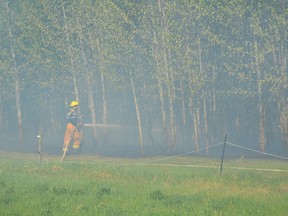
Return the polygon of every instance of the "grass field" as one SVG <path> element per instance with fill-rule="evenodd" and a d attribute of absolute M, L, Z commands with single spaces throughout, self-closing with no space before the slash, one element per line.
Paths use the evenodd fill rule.
<path fill-rule="evenodd" d="M 88 155 L 70 156 L 63 163 L 59 162 L 60 156 L 54 156 L 44 155 L 42 163 L 38 163 L 38 155 L 28 154 L 0 152 L 0 215 L 23 216 L 58 215 L 62 216 L 99 215 L 148 215 L 205 215 L 209 216 L 224 215 L 230 216 L 249 215 L 269 216 L 288 215 L 288 161 L 283 160 L 259 159 L 225 160 L 222 177 L 219 173 L 220 160 L 197 157 L 179 157 L 163 159 L 157 158 L 132 159 L 126 158 L 108 158 Z"/>

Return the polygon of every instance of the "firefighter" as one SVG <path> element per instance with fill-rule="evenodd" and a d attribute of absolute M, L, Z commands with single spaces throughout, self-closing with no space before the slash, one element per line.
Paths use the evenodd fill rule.
<path fill-rule="evenodd" d="M 66 131 L 64 137 L 63 156 L 64 154 L 65 156 L 69 149 L 69 145 L 72 141 L 73 143 L 73 153 L 80 153 L 81 135 L 79 121 L 80 123 L 79 112 L 79 102 L 77 101 L 72 101 L 70 104 L 70 111 L 67 115 L 67 124 Z"/>

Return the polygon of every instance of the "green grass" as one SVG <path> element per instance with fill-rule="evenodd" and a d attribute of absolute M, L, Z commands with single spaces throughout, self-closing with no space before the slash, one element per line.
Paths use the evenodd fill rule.
<path fill-rule="evenodd" d="M 219 175 L 219 160 L 214 159 L 188 157 L 172 158 L 167 161 L 162 161 L 158 158 L 135 159 L 115 158 L 106 158 L 87 156 L 72 156 L 62 163 L 58 162 L 61 157 L 44 156 L 42 164 L 37 163 L 37 155 L 0 153 L 0 215 L 6 216 L 11 215 L 15 216 L 64 215 L 70 216 L 75 215 L 132 215 L 205 215 L 209 216 L 224 215 L 230 216 L 249 215 L 269 216 L 288 215 L 288 172 L 277 172 L 233 169 L 239 167 L 279 169 L 288 169 L 288 161 L 266 160 L 258 160 L 226 161 L 222 176 Z M 182 166 L 178 164 L 189 165 L 203 165 L 210 168 Z"/>

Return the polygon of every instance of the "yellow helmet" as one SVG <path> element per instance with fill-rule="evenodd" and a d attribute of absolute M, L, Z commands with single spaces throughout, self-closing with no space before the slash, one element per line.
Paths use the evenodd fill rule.
<path fill-rule="evenodd" d="M 74 107 L 79 106 L 79 102 L 77 101 L 73 101 L 70 103 L 70 107 Z"/>

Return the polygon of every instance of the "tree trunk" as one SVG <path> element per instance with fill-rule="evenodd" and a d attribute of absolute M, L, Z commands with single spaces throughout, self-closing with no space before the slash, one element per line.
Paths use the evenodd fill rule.
<path fill-rule="evenodd" d="M 139 141 L 140 153 L 142 157 L 144 152 L 143 145 L 143 137 L 142 132 L 141 117 L 139 108 L 137 99 L 136 92 L 132 76 L 132 74 L 130 74 L 130 79 L 132 90 L 134 101 L 135 107 L 137 118 L 138 129 Z"/>
<path fill-rule="evenodd" d="M 75 97 L 76 101 L 79 101 L 79 93 L 77 81 L 76 77 L 74 75 L 73 80 L 74 87 Z"/>
<path fill-rule="evenodd" d="M 265 113 L 262 95 L 263 90 L 262 87 L 262 76 L 260 66 L 260 58 L 259 54 L 258 45 L 257 41 L 254 42 L 255 58 L 255 63 L 258 79 L 258 106 L 259 114 L 259 147 L 261 151 L 265 151 L 265 146 L 266 142 L 265 135 Z"/>
<path fill-rule="evenodd" d="M 288 104 L 284 102 L 279 102 L 278 104 L 280 112 L 280 127 L 282 134 L 282 138 L 283 144 L 286 150 L 288 150 Z"/>
<path fill-rule="evenodd" d="M 17 119 L 18 123 L 18 131 L 19 143 L 23 145 L 24 141 L 24 133 L 22 119 L 21 103 L 20 100 L 20 84 L 18 79 L 16 77 L 15 84 L 16 100 Z"/>
<path fill-rule="evenodd" d="M 90 111 L 92 124 L 94 124 L 94 126 L 97 122 L 96 117 L 95 106 L 93 94 L 92 87 L 92 83 L 91 78 L 88 74 L 87 77 L 87 86 L 89 109 Z M 96 127 L 92 127 L 92 131 L 94 143 L 95 148 L 98 149 L 98 136 Z"/>
<path fill-rule="evenodd" d="M 88 101 L 92 124 L 94 124 L 94 126 L 97 122 L 96 116 L 94 99 L 93 95 L 92 84 L 92 80 L 90 72 L 86 69 L 88 68 L 86 57 L 84 51 L 83 43 L 82 38 L 82 32 L 80 32 L 81 50 L 84 66 L 84 70 L 86 73 L 87 85 Z M 95 148 L 98 149 L 98 138 L 97 131 L 96 127 L 92 127 L 92 131 L 93 139 L 94 143 L 93 143 Z"/>
<path fill-rule="evenodd" d="M 271 35 L 270 39 L 271 37 L 270 43 L 273 47 L 273 55 L 275 71 L 278 72 L 281 79 L 281 85 L 280 89 L 277 93 L 278 97 L 278 106 L 280 123 L 280 127 L 282 134 L 282 139 L 284 148 L 288 151 L 288 113 L 287 92 L 287 87 L 288 83 L 287 70 L 287 28 L 283 28 L 283 38 L 276 38 L 279 40 L 277 40 Z M 285 10 L 286 0 L 282 0 L 283 8 L 283 10 Z M 280 43 L 280 47 L 277 51 L 277 42 Z M 284 17 L 281 19 L 286 20 L 285 13 L 283 13 Z"/>
<path fill-rule="evenodd" d="M 197 153 L 198 153 L 199 149 L 199 144 L 198 129 L 197 116 L 197 112 L 195 108 L 194 110 L 192 98 L 190 98 L 189 107 L 190 105 L 190 113 L 193 118 L 193 125 L 194 131 L 195 132 L 191 131 L 192 137 L 193 142 L 194 140 L 194 147 Z"/>
<path fill-rule="evenodd" d="M 66 18 L 65 6 L 63 0 L 61 0 L 62 11 L 63 15 L 63 23 L 64 32 L 66 40 L 66 41 L 68 48 L 68 53 L 70 70 L 73 77 L 74 90 L 75 96 L 75 98 L 78 102 L 79 100 L 79 93 L 78 88 L 76 75 L 74 69 L 74 61 L 72 57 L 72 54 L 71 49 L 72 51 L 70 40 L 70 36 L 68 30 Z"/>
<path fill-rule="evenodd" d="M 106 146 L 108 142 L 108 134 L 109 132 L 107 127 L 108 121 L 108 112 L 106 94 L 106 89 L 105 85 L 104 72 L 105 68 L 104 63 L 102 59 L 101 51 L 98 37 L 97 40 L 97 46 L 99 58 L 99 66 L 101 81 L 102 98 L 103 108 L 103 122 L 104 128 L 103 141 L 104 151 Z"/>
<path fill-rule="evenodd" d="M 150 97 L 147 98 L 147 90 L 146 85 L 144 85 L 145 103 L 144 107 L 146 119 L 147 127 L 147 136 L 149 144 L 149 150 L 153 150 L 154 145 L 153 132 L 153 128 L 151 114 L 151 110 Z"/>
<path fill-rule="evenodd" d="M 180 80 L 180 84 L 181 96 L 181 102 L 182 118 L 182 124 L 185 128 L 186 124 L 186 113 L 185 102 L 185 98 L 184 93 L 183 84 L 182 80 Z"/>
<path fill-rule="evenodd" d="M 148 102 L 145 107 L 146 111 L 147 119 L 148 131 L 148 135 L 149 145 L 152 150 L 154 146 L 153 132 L 153 129 L 151 115 L 151 106 Z"/>
<path fill-rule="evenodd" d="M 285 53 L 285 49 L 283 43 L 282 45 L 282 49 L 279 55 L 279 59 L 281 66 L 280 65 L 281 71 L 281 76 L 283 83 L 283 85 L 281 86 L 281 90 L 279 93 L 279 100 L 278 105 L 280 120 L 280 126 L 282 133 L 282 139 L 284 147 L 288 150 L 288 109 L 287 96 L 285 92 L 285 90 L 287 91 L 283 86 L 287 86 L 288 79 L 287 76 L 287 55 L 283 54 Z"/>
<path fill-rule="evenodd" d="M 64 35 L 66 39 L 66 41 L 68 48 L 68 52 L 70 71 L 73 78 L 73 82 L 74 88 L 75 99 L 76 101 L 80 101 L 79 97 L 79 93 L 76 74 L 74 68 L 74 60 L 72 56 L 72 50 L 71 46 L 70 37 L 68 30 L 66 18 L 65 6 L 63 0 L 61 0 L 62 11 L 63 15 L 63 21 Z M 82 131 L 81 129 L 81 134 L 83 135 Z M 81 114 L 80 117 L 81 119 Z"/>
<path fill-rule="evenodd" d="M 186 116 L 186 109 L 185 98 L 184 91 L 183 82 L 184 81 L 180 80 L 180 84 L 181 98 L 181 102 L 182 118 L 182 130 L 181 128 L 182 136 L 182 143 L 186 144 L 187 142 L 188 144 L 187 131 L 187 125 L 186 121 L 187 123 Z"/>
<path fill-rule="evenodd" d="M 215 69 L 213 66 L 212 71 L 213 82 L 212 95 L 212 111 L 215 112 L 216 110 L 216 74 Z"/>
<path fill-rule="evenodd" d="M 168 141 L 169 143 L 168 136 L 168 130 L 166 114 L 165 107 L 165 101 L 164 96 L 162 83 L 160 79 L 158 78 L 157 80 L 159 95 L 161 106 L 161 112 L 163 132 L 164 142 L 166 147 L 166 151 L 169 152 L 169 146 Z"/>
<path fill-rule="evenodd" d="M 153 32 L 153 36 L 152 53 L 156 63 L 156 71 L 157 77 L 156 75 L 158 89 L 160 102 L 161 112 L 161 116 L 163 132 L 163 136 L 166 149 L 166 151 L 169 151 L 168 138 L 167 123 L 165 107 L 165 102 L 163 89 L 162 82 L 161 74 L 162 70 L 160 59 L 161 59 L 159 52 L 158 42 L 156 36 L 155 32 Z"/>
<path fill-rule="evenodd" d="M 14 76 L 15 88 L 15 99 L 17 116 L 18 128 L 18 138 L 19 144 L 23 145 L 24 143 L 24 135 L 23 124 L 22 115 L 21 104 L 20 95 L 21 91 L 20 84 L 19 75 L 19 71 L 17 65 L 14 43 L 12 41 L 14 37 L 12 31 L 11 23 L 10 21 L 11 17 L 10 17 L 8 25 L 8 33 L 11 41 L 10 42 L 10 51 L 11 57 L 13 64 L 12 72 Z M 9 6 L 9 2 L 6 2 L 6 6 L 7 14 L 11 16 L 12 16 Z"/>
<path fill-rule="evenodd" d="M 163 27 L 162 33 L 163 53 L 163 69 L 166 76 L 166 79 L 168 88 L 169 108 L 169 117 L 170 122 L 169 133 L 170 137 L 169 142 L 169 151 L 174 151 L 176 148 L 176 130 L 175 126 L 174 107 L 174 83 L 173 72 L 172 72 L 168 62 L 171 61 L 170 47 L 166 48 L 166 38 L 165 36 L 168 32 L 168 27 L 166 23 L 166 15 L 164 10 L 163 8 L 161 9 L 162 13 L 162 29 Z M 159 4 L 161 5 L 161 1 L 159 0 Z"/>
<path fill-rule="evenodd" d="M 208 156 L 209 152 L 209 138 L 208 127 L 207 112 L 206 97 L 206 93 L 203 98 L 203 115 L 204 121 L 205 135 L 205 139 L 206 153 Z"/>

